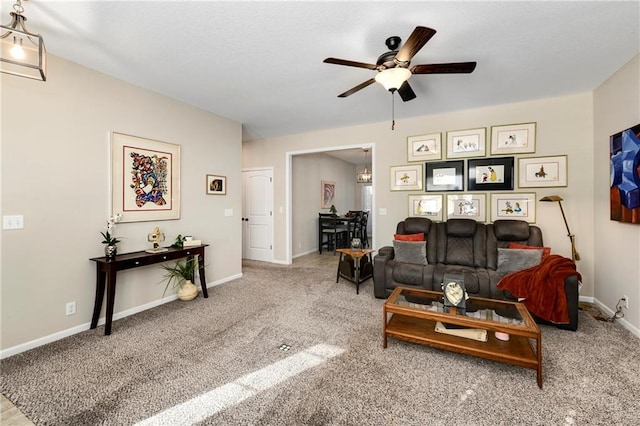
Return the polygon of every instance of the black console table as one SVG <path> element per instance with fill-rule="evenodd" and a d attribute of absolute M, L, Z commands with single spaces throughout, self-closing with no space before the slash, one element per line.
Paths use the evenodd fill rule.
<path fill-rule="evenodd" d="M 101 257 L 89 259 L 96 262 L 97 271 L 96 292 L 93 315 L 90 329 L 96 329 L 104 297 L 105 287 L 107 295 L 105 335 L 110 335 L 113 315 L 116 285 L 116 275 L 118 271 L 135 268 L 183 258 L 191 258 L 197 255 L 199 274 L 203 296 L 208 299 L 205 276 L 204 261 L 205 248 L 208 244 L 183 248 L 168 248 L 168 251 L 157 253 L 149 253 L 145 251 L 134 252 L 117 255 L 113 258 Z"/>

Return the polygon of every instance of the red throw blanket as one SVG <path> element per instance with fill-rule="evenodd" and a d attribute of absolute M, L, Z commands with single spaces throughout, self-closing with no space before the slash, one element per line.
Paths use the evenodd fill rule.
<path fill-rule="evenodd" d="M 523 302 L 527 309 L 540 318 L 551 322 L 560 324 L 569 322 L 566 294 L 564 290 L 564 280 L 571 275 L 577 275 L 580 282 L 582 277 L 576 270 L 576 266 L 572 260 L 558 255 L 549 255 L 540 265 L 505 275 L 497 285 L 499 289 L 509 291 L 514 297 L 526 299 Z"/>

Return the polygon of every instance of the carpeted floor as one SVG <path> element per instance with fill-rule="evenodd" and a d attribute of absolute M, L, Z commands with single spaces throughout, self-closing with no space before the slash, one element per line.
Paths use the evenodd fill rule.
<path fill-rule="evenodd" d="M 149 419 L 148 424 L 191 424 L 210 425 L 250 424 L 307 425 L 345 424 L 360 425 L 494 425 L 637 424 L 640 411 L 640 340 L 618 324 L 599 321 L 582 311 L 577 333 L 542 325 L 544 389 L 537 388 L 534 371 L 389 339 L 388 349 L 382 349 L 382 300 L 374 299 L 371 280 L 362 285 L 359 296 L 350 282 L 335 283 L 335 269 L 308 265 L 284 266 L 245 261 L 242 279 L 209 289 L 210 298 L 184 302 L 178 301 L 114 322 L 112 336 L 104 337 L 102 326 L 1 361 L 1 392 L 37 425 L 132 425 Z M 180 422 L 167 422 L 156 416 L 182 402 L 189 408 Z M 338 349 L 334 355 L 318 360 L 313 352 L 320 346 Z M 262 387 L 242 383 L 261 371 Z M 190 416 L 201 406 L 213 413 L 204 417 Z M 298 374 L 282 374 L 291 366 L 300 367 Z M 318 362 L 301 365 L 312 357 Z M 233 396 L 246 391 L 242 399 Z"/>

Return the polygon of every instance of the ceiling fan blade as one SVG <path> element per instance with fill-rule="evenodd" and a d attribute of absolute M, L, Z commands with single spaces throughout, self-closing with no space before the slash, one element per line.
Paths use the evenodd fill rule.
<path fill-rule="evenodd" d="M 405 102 L 409 101 L 416 98 L 416 94 L 415 93 L 409 84 L 408 81 L 405 81 L 398 90 L 398 93 L 402 100 Z"/>
<path fill-rule="evenodd" d="M 354 87 L 339 95 L 337 96 L 340 97 L 346 97 L 374 83 L 376 79 L 372 78 Z"/>
<path fill-rule="evenodd" d="M 372 70 L 376 70 L 378 65 L 352 61 L 335 58 L 329 57 L 331 58 L 327 58 L 322 62 L 327 63 L 341 65 L 356 67 L 364 68 Z"/>
<path fill-rule="evenodd" d="M 462 62 L 460 63 L 453 63 L 433 64 L 429 64 L 417 65 L 411 68 L 412 74 L 435 74 L 458 73 L 470 73 L 474 71 L 476 67 L 476 62 Z"/>
<path fill-rule="evenodd" d="M 395 57 L 396 61 L 401 63 L 410 61 L 413 57 L 433 36 L 436 32 L 436 30 L 426 27 L 417 26 L 414 30 L 405 43 L 398 52 Z"/>

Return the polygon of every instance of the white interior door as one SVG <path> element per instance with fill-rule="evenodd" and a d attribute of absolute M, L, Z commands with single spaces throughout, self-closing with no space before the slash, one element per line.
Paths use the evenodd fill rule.
<path fill-rule="evenodd" d="M 273 258 L 272 236 L 273 224 L 273 169 L 243 171 L 244 198 L 243 203 L 243 258 L 271 262 Z"/>

